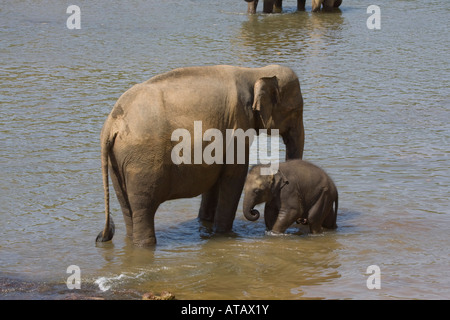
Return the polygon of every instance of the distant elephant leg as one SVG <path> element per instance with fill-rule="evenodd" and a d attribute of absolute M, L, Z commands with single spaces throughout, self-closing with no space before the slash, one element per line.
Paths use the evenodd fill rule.
<path fill-rule="evenodd" d="M 214 228 L 216 232 L 227 232 L 231 231 L 236 212 L 244 185 L 248 169 L 248 164 L 238 164 L 236 165 L 227 165 L 223 172 L 219 181 L 219 188 L 218 203 L 214 219 Z"/>
<path fill-rule="evenodd" d="M 335 0 L 334 3 L 334 8 L 338 8 L 342 3 L 342 0 Z"/>
<path fill-rule="evenodd" d="M 264 0 L 263 11 L 265 13 L 272 13 L 273 11 L 274 4 L 275 0 Z"/>
<path fill-rule="evenodd" d="M 300 11 L 305 11 L 305 6 L 306 0 L 297 0 L 297 10 Z"/>
<path fill-rule="evenodd" d="M 306 0 L 297 0 L 297 10 L 300 11 L 305 11 L 305 6 Z"/>
<path fill-rule="evenodd" d="M 258 0 L 248 0 L 248 1 L 246 0 L 246 1 L 248 4 L 248 11 L 246 11 L 250 14 L 254 14 L 256 13 L 256 9 L 258 4 Z"/>
<path fill-rule="evenodd" d="M 274 4 L 273 9 L 275 13 L 281 13 L 282 11 L 282 0 L 275 0 Z"/>
<path fill-rule="evenodd" d="M 331 11 L 334 7 L 334 2 L 336 1 L 332 0 L 324 0 L 323 3 L 323 10 L 326 11 Z"/>
<path fill-rule="evenodd" d="M 321 192 L 320 196 L 316 202 L 311 208 L 308 213 L 308 225 L 309 223 L 311 233 L 315 234 L 323 232 L 322 224 L 325 219 L 327 214 L 332 210 L 332 206 L 333 202 L 330 196 L 330 192 L 328 188 L 323 188 Z"/>
<path fill-rule="evenodd" d="M 203 221 L 213 222 L 214 221 L 214 217 L 217 206 L 218 201 L 219 189 L 218 183 L 216 183 L 210 190 L 202 194 L 201 206 L 200 207 L 198 218 Z"/>
<path fill-rule="evenodd" d="M 315 12 L 319 11 L 323 2 L 323 0 L 312 0 L 312 12 Z"/>

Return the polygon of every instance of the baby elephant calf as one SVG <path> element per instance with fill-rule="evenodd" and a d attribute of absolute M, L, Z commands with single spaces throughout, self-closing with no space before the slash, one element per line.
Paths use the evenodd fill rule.
<path fill-rule="evenodd" d="M 255 221 L 259 218 L 260 214 L 253 206 L 265 202 L 264 217 L 267 230 L 277 233 L 283 233 L 295 222 L 309 225 L 311 233 L 319 233 L 323 231 L 322 227 L 330 229 L 337 228 L 336 221 L 338 206 L 338 194 L 337 189 L 333 181 L 323 170 L 311 163 L 300 160 L 292 160 L 279 164 L 279 170 L 273 174 L 261 174 L 261 169 L 268 171 L 268 165 L 257 165 L 251 168 L 244 187 L 244 200 L 243 207 L 244 215 L 248 220 Z M 333 211 L 333 203 L 335 203 L 335 207 Z"/>

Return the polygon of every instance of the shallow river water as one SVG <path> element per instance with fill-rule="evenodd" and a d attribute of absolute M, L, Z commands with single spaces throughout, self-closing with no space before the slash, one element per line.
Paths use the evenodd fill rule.
<path fill-rule="evenodd" d="M 187 0 L 149 1 L 73 1 L 80 7 L 81 29 L 69 30 L 66 25 L 68 1 L 3 1 L 0 7 L 0 147 L 1 182 L 0 207 L 0 298 L 52 299 L 67 298 L 77 294 L 110 298 L 137 298 L 144 292 L 169 290 L 179 299 L 450 299 L 450 236 L 449 185 L 450 151 L 449 26 L 450 2 L 441 0 L 375 1 L 344 0 L 340 12 L 312 14 L 310 0 L 305 12 L 295 13 L 296 1 L 284 1 L 283 14 L 264 15 L 260 4 L 257 15 L 247 16 L 245 1 L 201 1 Z M 97 246 L 94 239 L 104 224 L 99 135 L 104 121 L 118 97 L 128 88 L 157 74 L 182 66 L 223 64 L 257 67 L 275 63 L 290 66 L 299 77 L 305 103 L 304 118 L 306 137 L 304 158 L 322 166 L 335 181 L 339 191 L 338 229 L 313 237 L 305 229 L 291 228 L 285 237 L 266 236 L 263 218 L 253 223 L 245 220 L 239 206 L 232 234 L 214 235 L 196 221 L 200 198 L 174 200 L 163 204 L 156 214 L 157 246 L 151 250 L 134 247 L 126 237 L 122 215 L 115 196 L 110 197 L 117 232 L 112 242 Z M 373 3 L 381 8 L 381 30 L 369 30 L 365 22 L 371 16 L 365 11 Z M 81 290 L 66 287 L 70 265 L 78 266 L 81 273 Z M 373 265 L 380 267 L 380 289 L 369 289 L 372 279 L 366 269 Z"/>

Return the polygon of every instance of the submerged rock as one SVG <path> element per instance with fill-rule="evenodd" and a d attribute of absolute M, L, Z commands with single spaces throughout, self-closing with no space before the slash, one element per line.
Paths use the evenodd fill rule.
<path fill-rule="evenodd" d="M 166 291 L 162 291 L 160 295 L 156 295 L 152 292 L 148 292 L 146 293 L 142 296 L 142 300 L 173 300 L 175 299 L 175 295 L 174 295 L 170 292 Z"/>

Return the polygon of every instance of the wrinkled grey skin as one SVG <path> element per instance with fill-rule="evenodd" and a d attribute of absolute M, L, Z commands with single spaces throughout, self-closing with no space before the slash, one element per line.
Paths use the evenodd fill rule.
<path fill-rule="evenodd" d="M 302 158 L 304 144 L 303 111 L 303 101 L 298 78 L 290 68 L 277 65 L 271 65 L 261 68 L 245 68 L 230 66 L 214 66 L 181 68 L 156 76 L 145 82 L 132 87 L 120 97 L 106 120 L 101 133 L 102 165 L 106 218 L 104 230 L 97 237 L 98 242 L 111 241 L 115 229 L 109 211 L 109 172 L 124 216 L 128 236 L 136 246 L 149 246 L 156 243 L 154 216 L 159 205 L 167 200 L 193 197 L 203 194 L 199 215 L 199 220 L 212 222 L 215 232 L 227 232 L 231 230 L 248 169 L 248 154 L 245 164 L 206 164 L 174 164 L 171 157 L 172 148 L 182 141 L 170 141 L 174 130 L 182 128 L 190 132 L 192 145 L 194 140 L 194 121 L 202 121 L 202 134 L 211 127 L 221 131 L 225 141 L 226 129 L 256 129 L 254 130 L 277 128 L 286 145 L 286 159 Z M 202 149 L 211 142 L 203 142 Z M 190 156 L 194 162 L 194 149 Z M 224 159 L 226 156 L 226 147 L 224 147 Z"/>
<path fill-rule="evenodd" d="M 261 169 L 268 165 L 257 165 L 251 168 L 245 183 L 243 209 L 244 215 L 248 220 L 256 221 L 261 214 L 253 207 L 266 201 L 264 212 L 265 223 L 268 230 L 274 233 L 283 233 L 295 222 L 309 225 L 311 234 L 321 233 L 324 227 L 328 229 L 337 228 L 336 221 L 338 206 L 338 194 L 337 189 L 331 178 L 321 169 L 313 164 L 300 160 L 292 160 L 279 164 L 279 170 L 272 175 L 261 175 Z M 333 203 L 336 204 L 333 210 Z"/>
<path fill-rule="evenodd" d="M 323 6 L 323 10 L 329 11 L 340 6 L 343 0 L 312 0 L 312 12 L 318 12 Z M 282 0 L 263 0 L 263 13 L 270 13 L 274 12 L 278 13 L 282 11 Z M 248 8 L 247 12 L 251 14 L 256 13 L 256 9 L 259 1 L 257 0 L 245 0 L 248 4 Z M 297 0 L 297 11 L 305 11 L 305 6 L 306 0 Z"/>

